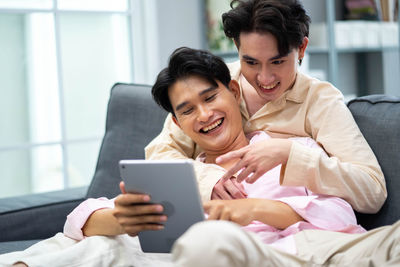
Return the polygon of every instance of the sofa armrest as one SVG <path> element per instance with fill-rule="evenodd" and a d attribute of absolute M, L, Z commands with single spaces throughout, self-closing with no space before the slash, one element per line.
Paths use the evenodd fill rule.
<path fill-rule="evenodd" d="M 52 192 L 13 197 L 0 199 L 0 242 L 9 241 L 42 239 L 50 237 L 63 230 L 63 226 L 67 215 L 80 203 L 86 198 L 87 187 L 75 188 Z"/>

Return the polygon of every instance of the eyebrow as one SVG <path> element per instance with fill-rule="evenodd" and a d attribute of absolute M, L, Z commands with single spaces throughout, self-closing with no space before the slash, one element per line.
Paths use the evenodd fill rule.
<path fill-rule="evenodd" d="M 269 61 L 274 60 L 287 56 L 289 53 L 285 55 L 279 55 L 279 54 L 270 58 Z M 247 55 L 243 55 L 242 58 L 248 60 L 258 60 L 252 57 Z"/>
<path fill-rule="evenodd" d="M 204 90 L 199 93 L 199 96 L 201 96 L 208 93 L 216 90 L 217 88 L 216 86 L 212 86 Z M 177 105 L 176 110 L 177 111 L 178 111 L 183 108 L 188 104 L 188 101 L 185 101 Z"/>

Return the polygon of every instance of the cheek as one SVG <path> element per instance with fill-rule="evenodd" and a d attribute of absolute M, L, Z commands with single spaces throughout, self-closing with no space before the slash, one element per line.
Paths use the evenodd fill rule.
<path fill-rule="evenodd" d="M 192 130 L 193 132 L 193 126 L 191 125 L 193 125 L 189 118 L 184 118 L 186 119 L 181 119 L 179 120 L 181 129 L 188 135 Z"/>
<path fill-rule="evenodd" d="M 245 77 L 245 78 L 249 80 L 250 79 L 254 76 L 255 76 L 257 72 L 255 68 L 252 68 L 246 65 L 241 65 L 244 67 L 241 67 L 241 72 Z"/>
<path fill-rule="evenodd" d="M 247 68 L 246 68 L 241 70 L 241 74 L 242 74 L 249 84 L 255 88 L 257 87 L 257 72 L 255 69 Z"/>
<path fill-rule="evenodd" d="M 284 67 L 280 68 L 278 72 L 280 77 L 283 78 L 285 79 L 283 80 L 290 82 L 292 78 L 295 74 L 297 69 L 296 66 L 297 65 L 294 65 L 290 62 L 291 63 L 287 62 L 290 64 L 286 64 Z"/>

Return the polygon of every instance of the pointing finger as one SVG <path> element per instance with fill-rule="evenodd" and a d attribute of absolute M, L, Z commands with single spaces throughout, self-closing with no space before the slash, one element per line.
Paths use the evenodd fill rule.
<path fill-rule="evenodd" d="M 241 158 L 245 152 L 244 150 L 240 149 L 238 150 L 229 152 L 221 156 L 220 156 L 216 159 L 216 163 L 219 164 L 223 163 L 236 158 Z"/>

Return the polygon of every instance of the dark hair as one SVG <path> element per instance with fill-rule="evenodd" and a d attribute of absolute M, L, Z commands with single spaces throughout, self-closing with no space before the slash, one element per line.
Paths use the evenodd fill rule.
<path fill-rule="evenodd" d="M 270 33 L 277 39 L 279 54 L 284 57 L 289 53 L 291 49 L 298 47 L 302 44 L 304 37 L 309 36 L 309 25 L 311 20 L 299 0 L 234 0 L 231 3 L 231 10 L 222 15 L 223 26 L 226 36 L 234 39 L 236 43 L 240 46 L 240 42 L 239 37 L 242 32 L 248 33 L 252 32 L 263 33 Z"/>
<path fill-rule="evenodd" d="M 209 81 L 212 85 L 217 86 L 216 79 L 228 88 L 229 83 L 231 79 L 230 73 L 228 68 L 224 62 L 220 57 L 216 56 L 205 50 L 198 50 L 185 47 L 182 47 L 175 50 L 170 56 L 168 66 L 161 71 L 158 75 L 155 83 L 152 88 L 152 94 L 153 98 L 157 104 L 167 111 L 172 113 L 174 116 L 173 108 L 172 108 L 168 94 L 169 87 L 179 80 L 194 75 L 199 76 Z"/>

